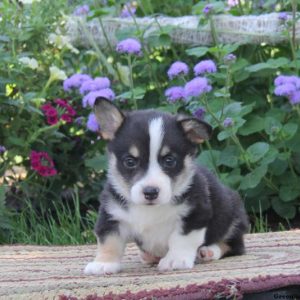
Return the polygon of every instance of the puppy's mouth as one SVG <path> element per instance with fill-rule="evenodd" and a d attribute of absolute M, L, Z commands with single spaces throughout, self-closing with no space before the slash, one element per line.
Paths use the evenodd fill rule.
<path fill-rule="evenodd" d="M 148 206 L 154 206 L 159 204 L 155 201 L 146 200 L 144 204 Z"/>

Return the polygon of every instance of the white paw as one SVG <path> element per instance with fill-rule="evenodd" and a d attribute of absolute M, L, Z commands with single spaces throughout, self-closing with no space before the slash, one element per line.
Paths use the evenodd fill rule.
<path fill-rule="evenodd" d="M 193 257 L 189 256 L 184 256 L 186 257 L 175 255 L 171 255 L 167 254 L 164 258 L 161 259 L 158 265 L 159 272 L 160 271 L 176 270 L 185 269 L 189 269 L 193 268 L 194 264 L 194 255 Z"/>
<path fill-rule="evenodd" d="M 198 253 L 198 258 L 203 261 L 208 261 L 217 260 L 221 258 L 222 254 L 220 247 L 218 245 L 214 244 L 214 245 L 207 246 L 203 246 L 199 248 Z"/>
<path fill-rule="evenodd" d="M 121 268 L 120 263 L 116 262 L 112 263 L 106 262 L 100 262 L 95 261 L 88 263 L 84 270 L 84 274 L 87 275 L 94 275 L 111 274 L 119 272 Z"/>

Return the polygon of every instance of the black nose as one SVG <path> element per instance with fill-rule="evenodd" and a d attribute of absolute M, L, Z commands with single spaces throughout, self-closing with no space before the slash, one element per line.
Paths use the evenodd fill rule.
<path fill-rule="evenodd" d="M 149 200 L 155 200 L 158 196 L 159 192 L 159 188 L 150 186 L 143 188 L 143 192 L 144 194 L 146 199 Z"/>

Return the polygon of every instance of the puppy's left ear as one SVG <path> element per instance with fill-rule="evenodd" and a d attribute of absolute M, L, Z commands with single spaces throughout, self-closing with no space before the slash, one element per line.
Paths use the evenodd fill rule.
<path fill-rule="evenodd" d="M 194 144 L 198 144 L 202 143 L 210 138 L 212 134 L 212 127 L 207 123 L 203 121 L 199 120 L 195 118 L 185 118 L 178 121 L 185 133 L 187 138 Z"/>

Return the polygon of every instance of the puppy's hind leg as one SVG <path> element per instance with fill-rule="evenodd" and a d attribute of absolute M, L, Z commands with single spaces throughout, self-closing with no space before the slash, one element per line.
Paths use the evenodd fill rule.
<path fill-rule="evenodd" d="M 202 246 L 198 248 L 197 258 L 201 261 L 208 261 L 221 259 L 221 258 L 229 256 L 240 255 L 244 254 L 245 250 L 243 238 L 242 234 L 228 240 L 213 244 L 206 246 Z"/>
<path fill-rule="evenodd" d="M 199 247 L 197 255 L 198 260 L 202 261 L 206 261 L 217 260 L 225 256 L 231 250 L 229 245 L 225 242 L 221 242 L 213 244 L 207 246 L 203 246 Z"/>

